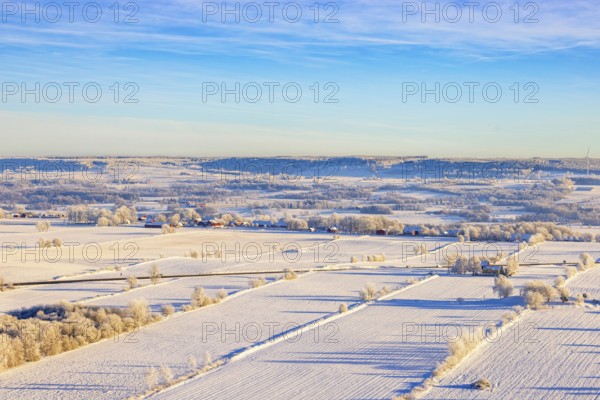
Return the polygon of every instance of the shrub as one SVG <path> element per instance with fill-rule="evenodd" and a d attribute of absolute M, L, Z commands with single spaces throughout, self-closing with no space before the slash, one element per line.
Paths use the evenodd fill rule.
<path fill-rule="evenodd" d="M 54 238 L 52 242 L 52 245 L 55 247 L 62 247 L 62 240 L 58 238 Z"/>
<path fill-rule="evenodd" d="M 261 278 L 254 279 L 250 281 L 250 288 L 257 288 L 265 285 L 266 281 L 263 277 L 259 277 Z"/>
<path fill-rule="evenodd" d="M 545 298 L 541 293 L 537 292 L 526 292 L 525 296 L 525 300 L 528 307 L 535 310 L 542 308 L 542 306 L 546 303 L 546 299 Z"/>
<path fill-rule="evenodd" d="M 194 310 L 194 306 L 193 308 L 190 304 L 186 304 L 182 306 L 182 311 L 184 312 L 188 312 Z"/>
<path fill-rule="evenodd" d="M 153 264 L 150 271 L 151 283 L 155 285 L 159 283 L 160 282 L 161 276 L 159 268 L 157 264 Z"/>
<path fill-rule="evenodd" d="M 190 251 L 190 257 L 196 259 L 200 257 L 200 253 L 198 251 L 194 250 Z"/>
<path fill-rule="evenodd" d="M 568 279 L 572 278 L 573 277 L 577 274 L 577 268 L 575 267 L 570 266 L 565 268 L 565 272 Z"/>
<path fill-rule="evenodd" d="M 161 226 L 161 230 L 162 234 L 168 234 L 175 233 L 176 231 L 175 227 L 172 226 L 168 224 L 164 224 Z"/>
<path fill-rule="evenodd" d="M 543 282 L 539 281 L 530 281 L 525 284 L 523 291 L 525 295 L 531 292 L 535 292 L 541 294 L 544 298 L 546 302 L 552 301 L 554 299 L 558 296 L 558 291 L 553 287 Z"/>
<path fill-rule="evenodd" d="M 524 307 L 520 306 L 515 306 L 514 305 L 513 310 L 517 315 L 522 313 L 524 311 Z"/>
<path fill-rule="evenodd" d="M 171 384 L 174 377 L 174 376 L 173 372 L 171 368 L 165 365 L 162 365 L 160 369 L 161 373 L 161 376 L 165 385 L 169 385 Z"/>
<path fill-rule="evenodd" d="M 38 232 L 48 232 L 51 226 L 51 223 L 48 221 L 41 221 L 36 224 L 36 228 Z"/>
<path fill-rule="evenodd" d="M 557 289 L 561 301 L 565 303 L 569 301 L 570 296 L 570 292 L 568 288 L 565 286 L 558 286 Z"/>
<path fill-rule="evenodd" d="M 584 296 L 580 293 L 578 293 L 576 297 L 576 305 L 581 306 L 583 306 L 585 302 L 585 300 Z"/>
<path fill-rule="evenodd" d="M 204 307 L 213 303 L 212 299 L 206 294 L 205 289 L 201 287 L 197 287 L 193 292 L 191 298 L 191 303 L 192 307 L 197 308 Z"/>
<path fill-rule="evenodd" d="M 555 287 L 559 288 L 565 285 L 566 281 L 564 277 L 562 276 L 558 276 L 555 281 Z"/>
<path fill-rule="evenodd" d="M 99 217 L 97 221 L 97 226 L 100 227 L 104 227 L 109 226 L 110 222 L 108 218 L 104 217 Z"/>
<path fill-rule="evenodd" d="M 376 295 L 377 291 L 375 284 L 371 283 L 367 283 L 360 293 L 360 298 L 364 301 L 369 301 L 374 299 Z"/>
<path fill-rule="evenodd" d="M 158 374 L 156 369 L 155 368 L 151 368 L 147 371 L 146 376 L 146 382 L 150 390 L 154 389 L 158 382 Z"/>
<path fill-rule="evenodd" d="M 3 277 L 1 275 L 0 278 L 0 292 L 3 292 L 5 289 L 5 282 Z"/>
<path fill-rule="evenodd" d="M 223 288 L 222 288 L 218 291 L 217 295 L 220 300 L 221 300 L 225 299 L 228 295 L 227 291 Z"/>
<path fill-rule="evenodd" d="M 474 335 L 467 334 L 462 336 L 457 340 L 448 343 L 449 350 L 449 354 L 447 358 L 434 369 L 433 376 L 437 378 L 441 378 L 451 369 L 457 365 L 473 350 L 484 340 L 484 330 L 480 327 L 475 330 Z"/>
<path fill-rule="evenodd" d="M 476 389 L 477 390 L 487 390 L 491 388 L 492 386 L 491 382 L 487 379 L 485 378 L 481 378 L 472 384 L 472 388 Z"/>
<path fill-rule="evenodd" d="M 293 280 L 297 278 L 297 274 L 291 269 L 286 269 L 286 271 L 284 277 L 287 280 Z"/>
<path fill-rule="evenodd" d="M 132 275 L 127 277 L 127 282 L 129 286 L 129 289 L 133 289 L 133 288 L 137 287 L 138 283 L 138 281 L 136 277 Z"/>
<path fill-rule="evenodd" d="M 379 290 L 378 295 L 382 296 L 391 292 L 391 289 L 386 285 L 384 285 L 380 291 Z"/>
<path fill-rule="evenodd" d="M 580 260 L 584 267 L 584 270 L 590 269 L 594 267 L 595 265 L 595 261 L 593 257 L 588 253 L 582 253 L 580 256 Z"/>
<path fill-rule="evenodd" d="M 149 320 L 151 314 L 150 309 L 148 303 L 146 299 L 137 299 L 133 300 L 129 303 L 128 310 L 131 317 L 138 325 L 145 325 Z"/>
<path fill-rule="evenodd" d="M 339 313 L 344 313 L 348 311 L 348 307 L 346 303 L 342 303 L 341 305 L 340 303 L 339 309 Z"/>
<path fill-rule="evenodd" d="M 194 372 L 197 370 L 197 362 L 196 358 L 192 355 L 190 355 L 188 359 L 188 365 L 191 371 Z"/>
<path fill-rule="evenodd" d="M 357 256 L 352 256 L 350 260 L 351 263 L 357 263 L 359 260 Z"/>
<path fill-rule="evenodd" d="M 517 313 L 514 311 L 509 311 L 502 315 L 501 319 L 503 325 L 507 324 L 516 320 L 517 316 Z"/>
<path fill-rule="evenodd" d="M 493 292 L 501 298 L 506 298 L 512 295 L 514 288 L 514 286 L 505 275 L 500 275 L 494 279 L 494 283 Z"/>
<path fill-rule="evenodd" d="M 173 305 L 167 304 L 169 305 L 164 305 L 161 307 L 161 311 L 164 316 L 169 316 L 175 313 L 175 308 Z"/>
<path fill-rule="evenodd" d="M 213 365 L 211 353 L 208 351 L 206 351 L 204 358 L 204 368 L 207 369 L 211 367 Z"/>
<path fill-rule="evenodd" d="M 363 261 L 374 262 L 384 262 L 386 259 L 384 254 L 381 254 L 377 255 L 371 255 L 363 256 Z"/>
<path fill-rule="evenodd" d="M 49 248 L 52 246 L 52 242 L 43 238 L 39 238 L 38 240 L 38 244 L 40 248 Z"/>

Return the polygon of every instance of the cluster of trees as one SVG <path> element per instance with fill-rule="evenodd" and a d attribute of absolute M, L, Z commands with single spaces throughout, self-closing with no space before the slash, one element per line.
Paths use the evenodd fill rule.
<path fill-rule="evenodd" d="M 193 292 L 191 296 L 191 300 L 190 305 L 192 309 L 194 309 L 208 306 L 209 305 L 215 304 L 226 298 L 228 294 L 225 289 L 221 289 L 217 292 L 217 296 L 211 297 L 208 295 L 203 287 L 196 287 Z M 186 310 L 189 311 L 189 310 L 186 306 Z"/>
<path fill-rule="evenodd" d="M 386 230 L 389 234 L 403 234 L 404 225 L 398 221 L 381 216 L 340 216 L 335 213 L 328 217 L 320 216 L 321 215 L 308 217 L 307 222 L 309 227 L 320 228 L 331 228 L 335 227 L 341 232 L 356 234 L 372 234 L 378 230 L 382 229 Z"/>
<path fill-rule="evenodd" d="M 365 214 L 393 214 L 393 212 L 392 208 L 386 205 L 372 205 L 370 206 L 361 207 L 360 209 L 360 213 Z"/>
<path fill-rule="evenodd" d="M 491 218 L 489 214 L 493 211 L 489 205 L 478 205 L 459 210 L 446 210 L 442 213 L 458 216 L 463 218 L 469 222 L 489 222 Z"/>
<path fill-rule="evenodd" d="M 573 203 L 554 204 L 554 203 L 541 202 L 536 204 L 528 204 L 524 209 L 531 214 L 520 216 L 518 220 L 525 221 L 552 221 L 575 222 L 580 222 L 586 225 L 600 225 L 600 217 L 599 212 L 600 210 L 592 208 L 582 208 L 579 204 Z"/>
<path fill-rule="evenodd" d="M 474 273 L 478 274 L 482 272 L 482 267 L 484 260 L 491 264 L 497 264 L 504 256 L 503 252 L 492 257 L 476 257 L 478 256 L 467 257 L 463 255 L 458 256 L 456 255 L 449 255 L 445 256 L 445 260 L 453 273 L 460 274 Z M 507 259 L 506 271 L 510 276 L 518 272 L 520 265 L 518 259 L 514 254 Z"/>
<path fill-rule="evenodd" d="M 315 184 L 310 186 L 304 186 L 296 187 L 296 192 L 280 194 L 279 197 L 287 199 L 310 200 L 317 201 L 321 201 L 325 200 L 330 201 L 336 201 L 359 200 L 366 201 L 371 198 L 372 192 L 377 189 L 373 187 L 342 187 L 324 184 Z"/>
<path fill-rule="evenodd" d="M 130 332 L 144 325 L 160 320 L 160 315 L 151 313 L 147 301 L 142 299 L 132 301 L 127 309 L 90 307 L 63 302 L 58 305 L 35 307 L 21 310 L 10 315 L 0 315 L 0 371 L 14 367 L 29 362 L 36 361 L 44 357 L 54 355 L 93 343 L 126 332 Z"/>
<path fill-rule="evenodd" d="M 55 238 L 51 240 L 47 240 L 43 238 L 38 239 L 38 244 L 40 248 L 44 248 L 57 247 L 57 248 L 62 247 L 62 240 L 58 238 Z"/>
<path fill-rule="evenodd" d="M 285 219 L 285 223 L 288 230 L 299 230 L 297 231 L 307 230 L 309 227 L 307 221 L 304 220 L 299 218 L 287 218 L 289 219 Z"/>
<path fill-rule="evenodd" d="M 164 222 L 174 226 L 178 225 L 181 221 L 185 221 L 200 220 L 201 216 L 198 211 L 192 208 L 174 208 L 168 215 L 162 214 L 157 215 L 154 217 L 157 222 Z"/>
<path fill-rule="evenodd" d="M 532 309 L 540 309 L 546 304 L 559 296 L 558 290 L 554 287 L 542 281 L 531 281 L 526 283 L 522 290 L 522 294 L 528 307 Z"/>
<path fill-rule="evenodd" d="M 541 281 L 533 281 L 527 282 L 521 292 L 528 307 L 532 309 L 539 309 L 544 307 L 547 303 L 557 299 L 567 303 L 570 299 L 570 293 L 566 284 L 566 280 L 564 276 L 558 276 L 553 286 Z M 596 263 L 593 257 L 588 253 L 581 253 L 577 268 L 573 267 L 567 267 L 565 271 L 567 280 L 579 273 L 595 267 Z M 581 305 L 587 295 L 578 294 L 576 303 Z"/>
<path fill-rule="evenodd" d="M 526 241 L 530 243 L 540 243 L 544 241 L 594 241 L 595 237 L 590 234 L 576 234 L 571 229 L 548 222 L 522 222 L 509 224 L 470 225 L 466 224 L 440 225 L 423 225 L 423 235 L 430 236 L 442 236 L 449 230 L 457 230 L 461 232 L 461 239 L 468 241 Z M 328 217 L 320 215 L 305 217 L 294 217 L 293 226 L 303 229 L 307 226 L 313 228 L 329 228 L 336 227 L 340 232 L 354 234 L 372 234 L 381 229 L 385 230 L 390 234 L 403 234 L 404 224 L 396 220 L 381 216 L 341 216 L 335 213 Z M 301 222 L 301 220 L 306 221 L 307 225 Z"/>
<path fill-rule="evenodd" d="M 566 240 L 584 240 L 591 241 L 593 238 L 582 235 L 575 235 L 571 229 L 548 222 L 521 222 L 523 223 L 482 225 L 484 226 L 465 225 L 461 226 L 465 240 L 478 241 L 478 240 L 497 241 L 514 241 L 527 236 L 531 235 L 528 240 L 531 243 L 539 243 L 545 240 L 555 240 L 559 241 Z"/>
<path fill-rule="evenodd" d="M 40 185 L 35 182 L 26 182 L 28 183 L 10 184 L 6 184 L 0 187 L 0 203 L 9 204 L 28 204 L 31 208 L 40 209 L 50 209 L 56 206 L 64 206 L 80 204 L 103 203 L 132 202 L 137 201 L 141 198 L 143 188 L 135 187 L 129 187 L 124 189 L 102 184 L 82 183 L 64 184 L 60 182 L 42 182 Z"/>
<path fill-rule="evenodd" d="M 451 267 L 451 272 L 458 274 L 477 273 L 481 272 L 482 268 L 482 259 L 476 256 L 468 257 L 461 255 L 455 259 Z M 450 260 L 446 260 L 450 263 L 452 262 L 451 258 Z"/>
<path fill-rule="evenodd" d="M 316 200 L 309 199 L 305 200 L 285 201 L 276 201 L 270 204 L 269 208 L 282 209 L 309 209 L 307 210 L 316 209 L 331 209 L 336 207 L 336 203 L 324 200 Z"/>
<path fill-rule="evenodd" d="M 132 206 L 128 206 L 124 205 L 118 206 L 113 210 L 92 208 L 86 205 L 76 205 L 68 208 L 66 214 L 68 223 L 73 224 L 96 224 L 99 226 L 108 226 L 134 223 L 138 218 L 136 209 Z"/>

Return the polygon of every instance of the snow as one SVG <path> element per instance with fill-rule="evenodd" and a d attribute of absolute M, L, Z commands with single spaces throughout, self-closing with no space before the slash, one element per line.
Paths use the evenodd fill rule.
<path fill-rule="evenodd" d="M 162 279 L 156 286 L 140 280 L 145 286 L 127 291 L 125 281 L 29 286 L 0 293 L 0 313 L 65 300 L 103 307 L 125 307 L 134 299 L 145 298 L 156 313 L 165 305 L 174 305 L 177 311 L 190 302 L 191 291 L 202 285 L 212 297 L 223 287 L 230 296 L 219 304 L 189 312 L 180 312 L 137 331 L 0 373 L 0 399 L 123 399 L 147 391 L 145 375 L 150 367 L 170 366 L 178 377 L 189 373 L 187 358 L 193 354 L 201 365 L 205 353 L 230 361 L 203 376 L 193 378 L 152 397 L 162 399 L 225 398 L 388 399 L 418 386 L 446 356 L 448 337 L 471 326 L 495 323 L 512 307 L 523 303 L 517 292 L 528 280 L 543 280 L 550 283 L 565 271 L 561 261 L 575 262 L 584 250 L 599 259 L 600 251 L 595 243 L 547 242 L 519 252 L 521 263 L 547 263 L 543 265 L 522 265 L 518 274 L 510 278 L 516 289 L 512 297 L 498 300 L 492 291 L 494 277 L 448 274 L 443 255 L 493 256 L 500 252 L 509 255 L 519 251 L 517 243 L 457 243 L 455 238 L 435 238 L 343 235 L 335 241 L 331 234 L 277 231 L 188 229 L 169 235 L 134 226 L 110 228 L 53 226 L 49 233 L 38 233 L 32 224 L 1 224 L 0 238 L 33 246 L 39 237 L 98 243 L 106 254 L 100 262 L 89 262 L 79 255 L 72 262 L 22 261 L 19 254 L 9 256 L 0 273 L 9 281 L 19 282 L 38 279 L 113 278 L 147 275 L 155 263 L 163 275 L 227 272 L 233 275 Z M 552 310 L 529 313 L 520 323 L 538 323 L 540 343 L 512 343 L 513 337 L 502 337 L 498 342 L 485 344 L 427 394 L 428 398 L 552 398 L 549 381 L 560 393 L 560 398 L 591 398 L 598 393 L 598 363 L 593 360 L 598 343 L 599 309 L 559 306 Z M 589 293 L 591 298 L 600 298 L 600 267 L 568 280 L 571 293 Z M 401 291 L 360 308 L 359 291 L 369 282 Z M 116 243 L 122 248 L 127 243 L 136 243 L 136 255 L 116 264 L 118 271 L 105 268 L 115 265 L 111 248 Z M 496 385 L 492 393 L 474 392 L 466 387 L 482 373 Z M 194 259 L 183 254 L 207 247 L 222 249 L 222 258 Z M 280 279 L 287 268 L 312 271 L 290 281 Z M 263 275 L 270 281 L 266 286 L 249 290 L 250 281 Z M 432 273 L 440 276 L 412 286 L 406 281 Z M 385 261 L 362 261 L 363 256 L 385 254 Z M 540 364 L 543 374 L 531 376 L 531 366 Z M 347 303 L 351 312 L 338 314 L 341 303 Z M 518 364 L 503 359 L 507 348 Z M 414 254 L 421 245 L 427 246 L 427 254 Z M 561 360 L 569 371 L 564 372 L 554 358 Z M 281 251 L 286 248 L 300 248 L 299 253 Z M 301 336 L 294 330 L 304 325 Z M 243 275 L 250 270 L 266 272 Z"/>
<path fill-rule="evenodd" d="M 415 271 L 384 268 L 380 270 L 313 273 L 292 281 L 283 281 L 241 294 L 217 305 L 190 312 L 177 314 L 161 322 L 142 328 L 132 336 L 121 337 L 118 341 L 107 340 L 67 353 L 47 358 L 0 374 L 0 397 L 8 397 L 12 399 L 44 399 L 51 395 L 63 398 L 92 399 L 105 399 L 124 398 L 131 394 L 145 391 L 146 386 L 144 377 L 149 367 L 158 367 L 162 364 L 170 365 L 177 374 L 187 373 L 186 363 L 190 354 L 201 361 L 206 351 L 210 351 L 214 360 L 253 345 L 256 340 L 267 340 L 270 336 L 269 325 L 279 333 L 337 312 L 340 303 L 346 302 L 350 305 L 359 301 L 358 293 L 366 282 L 374 282 L 378 287 L 404 285 L 406 280 L 415 276 Z M 258 324 L 260 328 L 260 338 L 254 338 L 251 331 Z M 218 332 L 209 336 L 208 330 L 216 327 Z M 68 389 L 77 387 L 81 389 L 74 392 Z M 178 297 L 171 300 L 178 301 L 183 297 Z M 229 277 L 223 277 L 223 284 Z M 422 275 L 426 271 L 416 271 Z"/>
<path fill-rule="evenodd" d="M 335 340 L 329 340 L 320 332 L 302 336 L 298 341 L 277 344 L 238 362 L 233 362 L 205 376 L 197 378 L 152 397 L 158 399 L 193 399 L 199 392 L 211 398 L 243 397 L 248 398 L 284 398 L 389 399 L 394 395 L 406 392 L 421 382 L 447 354 L 447 339 L 469 325 L 483 325 L 495 322 L 509 309 L 516 304 L 514 299 L 501 300 L 493 298 L 490 281 L 456 276 L 443 277 L 406 289 L 397 295 L 369 306 L 365 309 L 335 321 L 336 331 Z M 456 302 L 459 296 L 465 299 L 463 304 Z"/>
<path fill-rule="evenodd" d="M 429 392 L 422 398 L 444 400 L 467 399 L 597 399 L 600 394 L 598 351 L 600 347 L 600 313 L 598 309 L 580 308 L 572 306 L 564 306 L 532 313 L 520 323 L 522 335 L 518 337 L 511 335 L 505 335 L 496 342 L 485 346 L 443 379 Z M 469 385 L 482 377 L 487 378 L 493 385 L 491 392 L 472 390 Z"/>

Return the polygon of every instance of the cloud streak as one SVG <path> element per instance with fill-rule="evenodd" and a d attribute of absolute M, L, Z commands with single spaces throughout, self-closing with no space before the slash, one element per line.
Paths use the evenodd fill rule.
<path fill-rule="evenodd" d="M 475 57 L 486 57 L 495 54 L 523 54 L 542 51 L 552 51 L 583 46 L 597 48 L 600 43 L 600 8 L 586 1 L 547 1 L 532 8 L 520 4 L 518 16 L 511 1 L 492 2 L 497 5 L 484 13 L 486 2 L 473 9 L 471 22 L 469 9 L 460 2 L 428 2 L 368 1 L 363 0 L 336 2 L 338 9 L 326 9 L 322 3 L 319 15 L 319 23 L 315 23 L 313 2 L 298 3 L 304 15 L 297 23 L 286 22 L 282 13 L 284 2 L 274 11 L 272 23 L 268 21 L 268 7 L 262 6 L 263 16 L 259 22 L 251 23 L 242 15 L 238 24 L 232 15 L 223 15 L 221 3 L 216 3 L 221 10 L 215 14 L 206 15 L 206 2 L 200 3 L 184 0 L 178 0 L 168 5 L 151 0 L 139 4 L 139 11 L 135 16 L 140 22 L 134 24 L 114 23 L 111 11 L 98 23 L 87 23 L 80 18 L 74 23 L 63 21 L 59 23 L 21 23 L 16 16 L 4 16 L 8 21 L 1 26 L 0 37 L 3 47 L 17 46 L 31 48 L 69 48 L 94 51 L 117 52 L 125 49 L 180 54 L 225 54 L 233 52 L 268 56 L 283 52 L 311 55 L 327 49 L 335 57 L 341 51 L 364 49 L 374 51 L 416 46 L 453 51 L 467 52 Z M 339 23 L 324 23 L 322 19 L 333 12 Z M 503 15 L 498 22 L 492 23 L 497 7 Z M 456 20 L 457 7 L 447 5 L 459 4 L 462 17 Z M 528 17 L 540 21 L 536 23 L 525 23 Z M 228 2 L 227 9 L 235 9 L 234 2 Z M 436 10 L 436 4 L 439 12 L 426 14 L 425 10 Z M 287 19 L 293 18 L 294 14 L 289 10 Z M 240 10 L 250 2 L 241 2 Z M 107 11 L 110 6 L 107 2 L 103 7 Z M 226 23 L 220 22 L 223 17 L 227 19 Z"/>

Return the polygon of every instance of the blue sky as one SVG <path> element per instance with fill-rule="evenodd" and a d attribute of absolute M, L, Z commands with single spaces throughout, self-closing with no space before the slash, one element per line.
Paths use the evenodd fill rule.
<path fill-rule="evenodd" d="M 2 155 L 324 155 L 418 155 L 468 157 L 581 157 L 592 147 L 592 156 L 600 155 L 599 115 L 600 72 L 600 8 L 592 1 L 521 2 L 515 15 L 514 1 L 485 2 L 473 7 L 472 22 L 464 2 L 439 2 L 439 13 L 424 14 L 422 9 L 435 10 L 435 2 L 362 1 L 322 2 L 316 24 L 313 2 L 280 2 L 269 21 L 269 8 L 262 2 L 240 2 L 240 22 L 234 21 L 231 13 L 223 24 L 222 3 L 176 0 L 167 5 L 157 2 L 121 3 L 117 24 L 112 2 L 99 2 L 103 17 L 92 24 L 95 8 L 88 8 L 87 21 L 81 14 L 85 2 L 75 9 L 71 23 L 66 6 L 61 19 L 51 24 L 56 12 L 50 8 L 41 11 L 38 24 L 30 13 L 23 22 L 23 10 L 3 7 L 0 26 L 2 100 L 0 104 L 3 138 Z M 53 96 L 51 81 L 63 89 L 61 100 L 52 104 L 43 95 L 38 104 L 33 93 L 22 99 L 22 85 L 36 92 L 36 81 Z M 235 88 L 236 82 L 249 90 L 237 103 L 234 94 L 203 96 L 209 87 Z M 103 89 L 98 103 L 84 100 L 80 87 L 90 83 Z M 286 85 L 303 90 L 297 102 L 286 101 L 280 88 Z M 78 83 L 72 102 L 68 101 L 66 82 Z M 264 13 L 260 20 L 251 22 L 254 4 Z M 421 97 L 423 87 L 441 94 L 438 102 L 434 93 Z M 275 88 L 273 102 L 269 101 L 267 81 Z M 124 18 L 133 11 L 136 23 L 124 23 Z M 256 85 L 263 91 L 259 101 L 254 102 Z M 297 9 L 302 10 L 302 18 L 292 23 Z M 122 102 L 127 93 L 138 103 Z M 462 90 L 462 97 L 456 101 L 456 86 Z M 406 91 L 417 87 L 419 91 L 409 96 Z M 463 5 L 459 19 L 455 4 Z M 496 88 L 503 92 L 492 102 Z M 473 87 L 473 101 L 469 101 L 469 87 Z M 327 95 L 338 102 L 324 102 Z M 481 88 L 491 89 L 486 98 Z M 118 86 L 118 103 L 113 99 Z"/>

